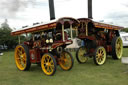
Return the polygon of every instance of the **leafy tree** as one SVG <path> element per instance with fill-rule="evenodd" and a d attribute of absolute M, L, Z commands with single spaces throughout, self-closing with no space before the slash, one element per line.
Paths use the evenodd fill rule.
<path fill-rule="evenodd" d="M 6 21 L 1 24 L 1 29 L 5 30 L 12 31 L 12 30 L 9 25 L 8 22 L 8 20 L 6 19 L 4 20 Z"/>
<path fill-rule="evenodd" d="M 7 19 L 6 19 L 4 23 L 1 24 L 0 33 L 0 45 L 5 46 L 7 46 L 8 49 L 11 49 L 15 47 L 18 43 L 18 37 L 16 36 L 11 36 L 11 32 L 12 30 L 8 24 Z M 21 38 L 22 40 L 20 41 L 23 41 L 24 37 L 23 35 Z"/>
<path fill-rule="evenodd" d="M 125 28 L 120 31 L 128 32 L 128 28 Z"/>

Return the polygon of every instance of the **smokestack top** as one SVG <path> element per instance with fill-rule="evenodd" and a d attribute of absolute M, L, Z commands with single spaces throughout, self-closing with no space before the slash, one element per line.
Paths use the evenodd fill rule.
<path fill-rule="evenodd" d="M 55 19 L 55 15 L 54 4 L 54 0 L 49 0 L 49 6 L 50 16 L 50 20 L 54 20 Z"/>
<path fill-rule="evenodd" d="M 92 14 L 92 0 L 88 0 L 88 18 L 93 19 Z"/>

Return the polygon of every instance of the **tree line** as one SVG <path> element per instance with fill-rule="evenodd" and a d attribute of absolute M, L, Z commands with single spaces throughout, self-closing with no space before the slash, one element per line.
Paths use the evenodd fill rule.
<path fill-rule="evenodd" d="M 16 47 L 17 44 L 18 46 L 18 37 L 16 36 L 11 36 L 12 29 L 9 25 L 7 21 L 6 19 L 5 22 L 2 23 L 0 29 L 0 46 L 4 47 L 2 49 L 12 49 Z M 6 47 L 7 48 L 5 48 L 5 47 Z"/>
<path fill-rule="evenodd" d="M 127 32 L 128 32 L 128 28 L 125 28 L 120 31 Z"/>

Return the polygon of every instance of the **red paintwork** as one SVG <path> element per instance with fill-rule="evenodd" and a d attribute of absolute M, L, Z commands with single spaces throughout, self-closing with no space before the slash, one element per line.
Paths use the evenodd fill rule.
<path fill-rule="evenodd" d="M 96 49 L 92 48 L 90 49 L 89 50 L 90 56 L 93 55 L 93 54 L 95 50 Z"/>
<path fill-rule="evenodd" d="M 104 28 L 109 29 L 118 30 L 123 29 L 123 27 L 111 25 L 102 23 L 97 22 L 93 22 L 94 26 L 97 28 Z"/>
<path fill-rule="evenodd" d="M 109 45 L 108 44 L 106 49 L 108 49 L 106 51 L 108 52 L 112 52 L 112 47 Z"/>
<path fill-rule="evenodd" d="M 36 63 L 40 62 L 41 57 L 40 53 L 42 52 L 37 48 L 33 49 L 30 49 L 29 51 L 30 55 L 30 59 L 31 63 Z"/>
<path fill-rule="evenodd" d="M 83 39 L 95 40 L 95 37 L 91 36 L 81 35 L 79 35 L 78 38 Z"/>

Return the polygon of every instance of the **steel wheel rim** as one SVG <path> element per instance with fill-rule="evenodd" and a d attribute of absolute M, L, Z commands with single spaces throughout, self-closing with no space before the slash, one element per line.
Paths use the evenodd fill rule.
<path fill-rule="evenodd" d="M 51 75 L 54 71 L 54 67 L 55 69 L 54 64 L 54 62 L 51 56 L 47 54 L 46 54 L 42 57 L 41 64 L 42 69 L 46 75 Z"/>
<path fill-rule="evenodd" d="M 118 38 L 116 41 L 116 46 L 115 44 L 116 53 L 119 60 L 122 56 L 123 50 L 123 46 L 121 38 Z"/>
<path fill-rule="evenodd" d="M 78 57 L 81 62 L 85 62 L 89 59 L 87 58 L 88 56 L 83 55 L 87 53 L 87 49 L 85 47 L 81 47 L 78 52 Z"/>
<path fill-rule="evenodd" d="M 60 65 L 62 69 L 67 70 L 71 68 L 72 64 L 72 60 L 70 54 L 69 54 L 66 52 L 62 52 L 60 55 L 60 61 L 59 65 Z"/>
<path fill-rule="evenodd" d="M 17 46 L 15 50 L 15 58 L 16 66 L 17 66 L 19 70 L 24 70 L 26 67 L 27 62 L 26 61 L 26 54 L 24 48 L 21 46 Z"/>
<path fill-rule="evenodd" d="M 101 65 L 105 62 L 106 58 L 106 52 L 104 48 L 102 47 L 98 49 L 96 53 L 96 62 L 100 65 Z"/>

